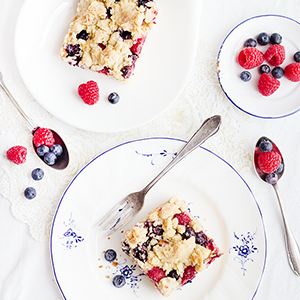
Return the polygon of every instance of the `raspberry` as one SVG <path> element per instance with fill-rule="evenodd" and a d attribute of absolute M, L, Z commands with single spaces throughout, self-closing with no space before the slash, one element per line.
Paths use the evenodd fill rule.
<path fill-rule="evenodd" d="M 42 145 L 45 145 L 49 147 L 52 147 L 55 141 L 53 134 L 48 128 L 39 128 L 34 132 L 33 142 L 36 147 L 38 147 Z"/>
<path fill-rule="evenodd" d="M 21 146 L 14 146 L 9 149 L 6 154 L 7 158 L 8 159 L 18 165 L 24 163 L 26 160 L 27 150 L 25 147 Z"/>
<path fill-rule="evenodd" d="M 286 66 L 284 70 L 285 75 L 289 81 L 296 82 L 300 81 L 300 63 L 299 63 L 295 62 L 297 63 L 292 63 Z"/>
<path fill-rule="evenodd" d="M 153 267 L 152 269 L 147 272 L 147 276 L 153 281 L 157 283 L 158 282 L 163 278 L 166 277 L 165 273 L 161 268 L 157 267 Z"/>
<path fill-rule="evenodd" d="M 187 225 L 189 224 L 191 220 L 189 216 L 187 214 L 183 213 L 178 213 L 180 214 L 175 214 L 174 217 L 176 217 L 178 220 L 178 224 L 181 225 Z"/>
<path fill-rule="evenodd" d="M 275 45 L 271 45 L 267 50 L 264 55 L 264 58 L 273 66 L 278 66 L 284 62 L 285 58 L 285 50 L 284 46 L 277 44 L 273 44 Z"/>
<path fill-rule="evenodd" d="M 78 86 L 78 93 L 81 98 L 85 103 L 89 105 L 93 105 L 97 103 L 99 100 L 99 90 L 98 86 L 96 82 L 91 80 L 92 81 L 88 81 L 86 84 L 84 83 Z"/>
<path fill-rule="evenodd" d="M 133 44 L 133 45 L 130 49 L 133 54 L 139 55 L 141 53 L 143 46 L 143 45 L 145 41 L 145 37 L 143 37 L 138 39 L 137 40 L 135 44 Z"/>
<path fill-rule="evenodd" d="M 262 152 L 258 157 L 258 158 L 257 162 L 260 169 L 262 171 L 269 174 L 272 173 L 278 169 L 278 168 L 281 163 L 281 158 L 280 154 L 274 151 L 269 151 L 271 152 Z"/>
<path fill-rule="evenodd" d="M 195 270 L 195 266 L 188 266 L 184 271 L 182 280 L 181 284 L 183 285 L 187 283 L 194 278 L 197 273 L 196 268 Z"/>
<path fill-rule="evenodd" d="M 246 69 L 252 69 L 262 64 L 264 60 L 264 58 L 263 53 L 258 50 L 257 48 L 253 47 L 249 47 L 245 48 L 239 53 L 238 58 L 239 65 Z"/>
<path fill-rule="evenodd" d="M 258 83 L 258 91 L 264 96 L 269 96 L 273 94 L 279 87 L 281 82 L 272 76 L 266 73 L 263 73 L 260 77 Z"/>

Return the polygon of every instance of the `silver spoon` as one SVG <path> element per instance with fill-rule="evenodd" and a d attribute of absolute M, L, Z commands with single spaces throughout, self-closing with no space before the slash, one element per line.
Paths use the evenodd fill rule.
<path fill-rule="evenodd" d="M 278 201 L 283 221 L 284 229 L 285 240 L 287 255 L 290 266 L 296 275 L 300 276 L 300 249 L 298 245 L 286 220 L 285 215 L 280 199 L 278 186 L 277 182 L 282 176 L 284 172 L 284 161 L 282 156 L 279 150 L 275 144 L 268 138 L 263 136 L 258 141 L 256 144 L 254 154 L 254 159 L 255 169 L 259 177 L 264 181 L 272 185 L 275 191 Z M 258 164 L 258 158 L 261 152 L 259 146 L 262 141 L 268 141 L 269 146 L 271 142 L 272 146 L 272 150 L 280 154 L 282 160 L 281 161 L 282 166 L 279 167 L 275 172 L 270 175 L 263 172 L 260 168 Z"/>
<path fill-rule="evenodd" d="M 33 135 L 36 131 L 36 130 L 40 128 L 33 120 L 28 117 L 7 88 L 3 80 L 3 76 L 1 72 L 0 73 L 0 86 L 3 90 L 24 119 L 28 128 Z M 62 170 L 66 168 L 68 166 L 69 160 L 69 156 L 67 148 L 64 142 L 61 138 L 55 131 L 50 129 L 52 133 L 55 140 L 55 144 L 60 144 L 63 149 L 63 151 L 61 155 L 57 157 L 57 159 L 53 165 L 47 165 L 53 168 L 58 170 Z M 36 147 L 33 142 L 33 147 L 37 155 L 37 147 Z M 38 156 L 42 161 L 46 164 L 42 157 Z"/>

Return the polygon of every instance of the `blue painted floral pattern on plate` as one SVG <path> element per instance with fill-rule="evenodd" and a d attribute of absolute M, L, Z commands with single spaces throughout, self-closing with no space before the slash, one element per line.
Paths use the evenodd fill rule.
<path fill-rule="evenodd" d="M 139 288 L 139 282 L 141 282 L 142 278 L 142 276 L 146 276 L 146 275 L 140 272 L 139 269 L 136 264 L 128 264 L 126 259 L 125 258 L 123 262 L 119 262 L 113 275 L 123 275 L 126 281 L 126 285 L 130 288 L 133 294 L 138 297 L 137 292 Z"/>
<path fill-rule="evenodd" d="M 168 152 L 167 150 L 163 150 L 157 153 L 141 153 L 137 151 L 136 152 L 135 150 L 136 154 L 146 157 L 151 157 L 151 165 L 153 165 L 155 164 L 154 161 L 157 157 L 167 157 L 171 155 L 173 159 L 177 154 L 178 153 L 174 150 L 173 152 Z"/>
<path fill-rule="evenodd" d="M 63 222 L 63 226 L 64 225 L 66 230 L 65 230 L 62 235 L 58 238 L 62 240 L 62 244 L 63 248 L 67 251 L 71 251 L 75 248 L 77 248 L 78 244 L 84 241 L 84 238 L 77 233 L 81 230 L 80 229 L 73 218 L 71 213 L 69 218 L 68 220 Z"/>
<path fill-rule="evenodd" d="M 252 258 L 253 254 L 258 252 L 258 248 L 254 245 L 254 240 L 256 236 L 257 232 L 257 229 L 256 231 L 252 233 L 249 230 L 246 234 L 242 234 L 238 235 L 234 232 L 234 237 L 238 240 L 238 244 L 230 248 L 229 252 L 230 254 L 233 250 L 238 255 L 234 257 L 234 260 L 241 264 L 241 269 L 243 272 L 243 276 L 245 276 L 247 271 L 246 267 L 246 263 L 250 262 L 254 262 L 254 259 Z"/>

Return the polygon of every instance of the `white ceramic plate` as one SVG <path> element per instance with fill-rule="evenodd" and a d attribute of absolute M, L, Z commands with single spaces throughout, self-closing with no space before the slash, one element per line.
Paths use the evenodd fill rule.
<path fill-rule="evenodd" d="M 284 62 L 281 66 L 283 68 L 294 61 L 293 56 L 295 52 L 300 50 L 300 23 L 288 17 L 277 15 L 261 15 L 246 20 L 238 25 L 227 35 L 222 44 L 218 55 L 219 81 L 223 90 L 230 101 L 241 110 L 253 116 L 268 119 L 285 117 L 297 112 L 300 108 L 300 83 L 294 83 L 288 80 L 284 77 L 280 79 L 281 85 L 279 89 L 272 95 L 268 97 L 262 96 L 258 91 L 257 85 L 260 74 L 257 68 L 249 70 L 252 75 L 252 79 L 248 82 L 243 82 L 239 77 L 243 69 L 237 62 L 237 57 L 239 53 L 244 47 L 244 43 L 249 37 L 256 38 L 259 33 L 264 32 L 271 34 L 275 32 L 279 33 L 283 38 L 282 44 L 286 50 L 286 58 Z M 258 46 L 256 47 L 264 53 L 269 46 Z"/>
<path fill-rule="evenodd" d="M 158 299 L 160 295 L 148 278 L 140 273 L 136 265 L 121 251 L 120 242 L 123 235 L 120 231 L 108 238 L 96 230 L 98 221 L 116 202 L 131 192 L 141 189 L 166 165 L 184 144 L 181 140 L 165 138 L 150 138 L 125 143 L 99 155 L 78 173 L 66 190 L 60 202 L 53 221 L 50 246 L 54 275 L 63 296 L 66 300 L 99 299 L 141 299 L 146 300 Z M 225 254 L 216 260 L 208 269 L 197 275 L 192 284 L 188 284 L 171 295 L 172 299 L 199 299 L 213 300 L 217 299 L 248 300 L 254 298 L 264 272 L 266 257 L 266 239 L 263 221 L 260 209 L 248 185 L 230 165 L 209 150 L 199 147 L 175 167 L 150 190 L 146 197 L 145 205 L 142 210 L 126 228 L 130 227 L 147 216 L 152 209 L 165 202 L 176 192 L 181 199 L 186 199 L 193 214 L 199 217 L 201 222 Z M 103 259 L 103 251 L 114 248 L 118 255 L 118 265 L 114 266 Z M 111 282 L 114 274 L 124 274 L 127 284 L 121 289 L 115 288 Z"/>
<path fill-rule="evenodd" d="M 55 116 L 69 124 L 82 129 L 99 132 L 113 132 L 127 130 L 141 125 L 150 121 L 166 110 L 178 96 L 184 86 L 192 67 L 196 51 L 197 44 L 199 16 L 201 11 L 201 0 L 191 0 L 183 5 L 181 0 L 172 0 L 172 6 L 167 1 L 157 0 L 160 9 L 157 19 L 157 23 L 149 34 L 140 59 L 137 64 L 134 77 L 130 83 L 122 83 L 101 74 L 71 66 L 61 60 L 58 56 L 64 37 L 75 14 L 78 0 L 54 0 L 50 1 L 42 0 L 25 0 L 18 19 L 15 35 L 15 52 L 18 68 L 26 86 L 43 107 Z M 92 79 L 99 84 L 101 98 L 97 105 L 91 107 L 85 104 L 77 94 L 77 86 Z M 107 96 L 114 91 L 119 93 L 120 97 L 119 103 L 115 105 L 108 102 Z"/>

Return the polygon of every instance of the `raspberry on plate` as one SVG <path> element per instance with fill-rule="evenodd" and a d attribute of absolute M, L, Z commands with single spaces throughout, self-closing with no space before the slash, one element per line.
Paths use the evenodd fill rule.
<path fill-rule="evenodd" d="M 269 96 L 273 94 L 279 87 L 280 85 L 280 81 L 272 76 L 266 73 L 263 73 L 260 77 L 258 83 L 258 91 L 264 96 Z"/>
<path fill-rule="evenodd" d="M 45 145 L 49 147 L 52 147 L 55 141 L 52 131 L 47 128 L 38 128 L 35 132 L 33 138 L 33 142 L 36 147 L 38 147 L 42 145 Z"/>
<path fill-rule="evenodd" d="M 9 149 L 6 154 L 7 158 L 8 159 L 14 163 L 18 165 L 24 163 L 26 160 L 27 150 L 25 147 L 21 146 L 14 146 Z"/>
<path fill-rule="evenodd" d="M 238 56 L 238 62 L 240 65 L 241 66 L 246 69 L 252 69 L 262 64 L 264 60 L 264 58 L 263 53 L 256 48 L 254 47 L 247 47 L 242 50 L 241 51 Z"/>
<path fill-rule="evenodd" d="M 292 63 L 286 66 L 284 70 L 284 73 L 287 79 L 293 82 L 297 82 L 300 81 L 300 63 L 295 62 L 297 63 Z"/>
<path fill-rule="evenodd" d="M 258 158 L 257 162 L 260 169 L 262 171 L 265 173 L 270 174 L 277 170 L 279 166 L 281 163 L 281 158 L 280 154 L 274 151 L 270 151 L 268 152 L 262 152 L 258 157 Z"/>
<path fill-rule="evenodd" d="M 271 45 L 267 50 L 264 55 L 264 57 L 268 63 L 269 62 L 272 66 L 277 66 L 281 65 L 284 61 L 286 56 L 285 54 L 285 50 L 284 46 L 277 44 L 273 44 L 275 45 Z"/>
<path fill-rule="evenodd" d="M 94 81 L 91 80 L 86 83 L 79 85 L 78 89 L 78 93 L 81 98 L 85 103 L 89 105 L 93 105 L 97 103 L 99 100 L 99 89 L 97 83 Z"/>

